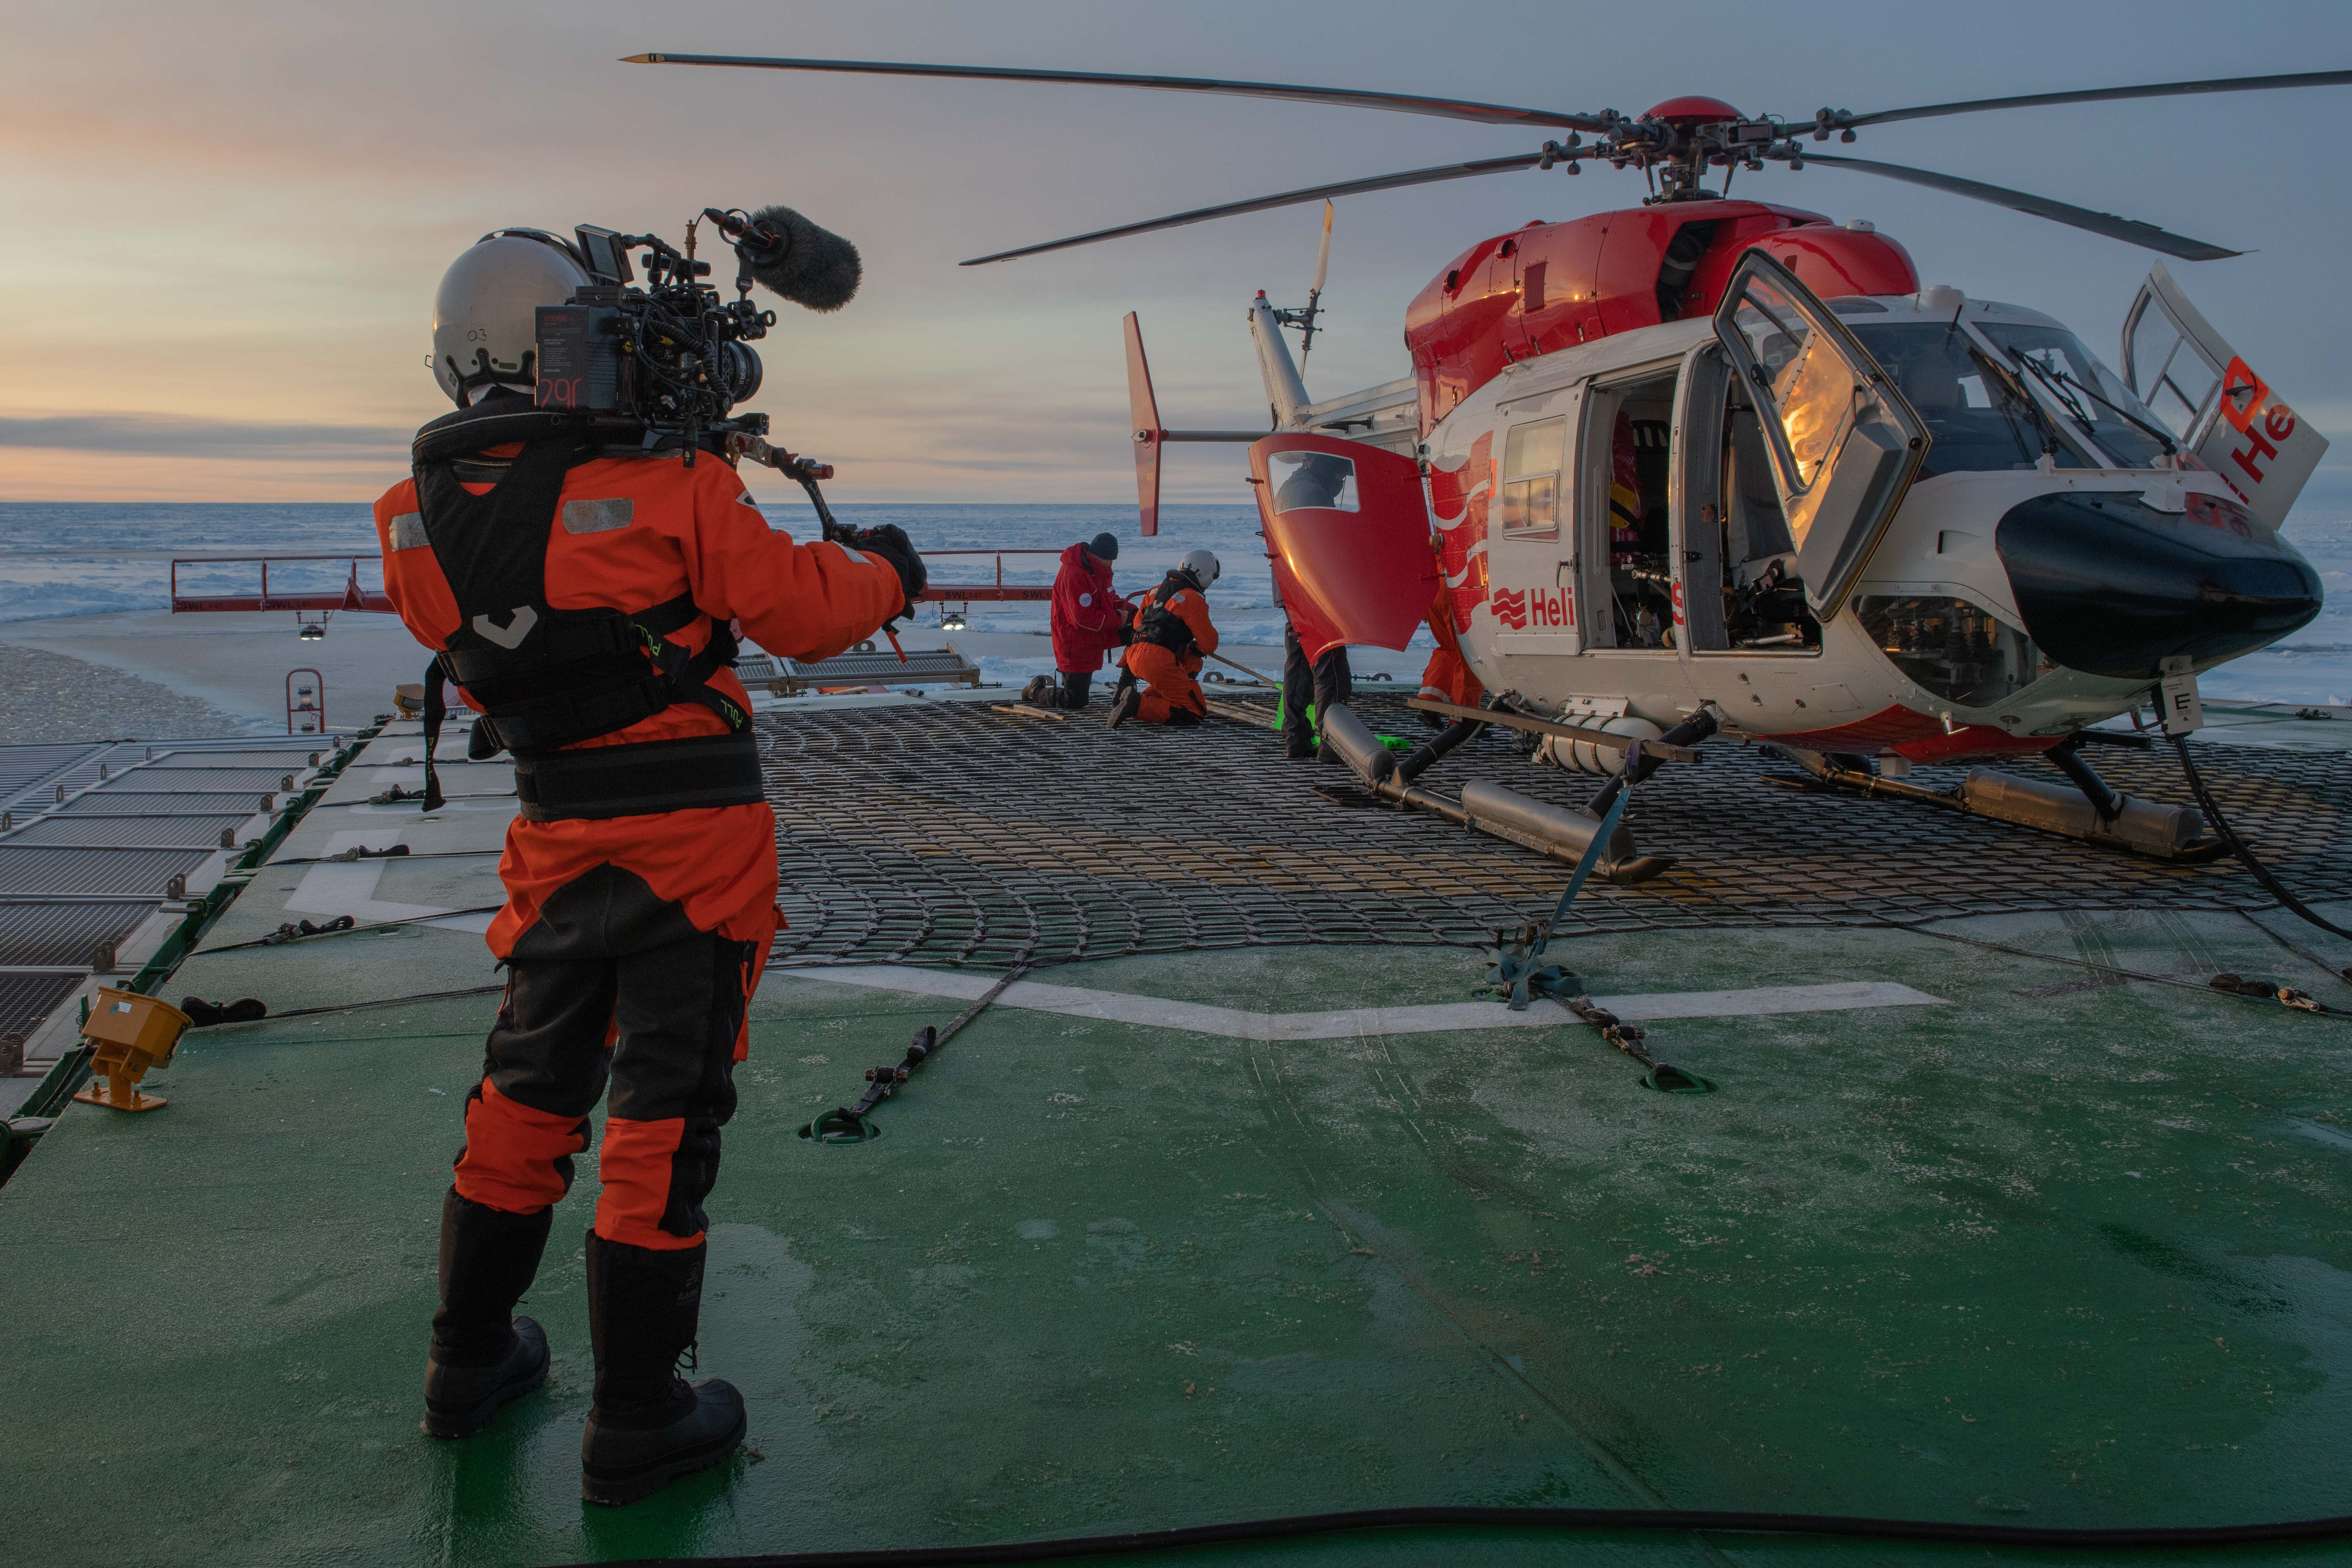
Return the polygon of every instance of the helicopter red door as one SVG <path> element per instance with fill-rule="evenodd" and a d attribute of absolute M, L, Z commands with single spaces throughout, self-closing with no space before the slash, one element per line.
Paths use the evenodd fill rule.
<path fill-rule="evenodd" d="M 1403 649 L 1427 615 L 1440 581 L 1419 466 L 1412 459 L 1363 443 L 1323 435 L 1288 433 L 1268 436 L 1249 447 L 1250 465 L 1277 592 L 1309 659 L 1339 645 L 1366 645 Z"/>
<path fill-rule="evenodd" d="M 1835 616 L 1889 524 L 1931 441 L 1924 421 L 1843 323 L 1786 268 L 1757 249 L 1744 256 L 1715 314 L 1715 326 L 1748 395 L 1755 403 L 1794 552 L 1793 567 L 1818 617 L 1825 623 Z"/>

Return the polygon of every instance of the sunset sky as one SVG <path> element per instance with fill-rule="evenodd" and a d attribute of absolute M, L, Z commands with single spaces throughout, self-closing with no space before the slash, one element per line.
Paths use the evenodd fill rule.
<path fill-rule="evenodd" d="M 15 0 L 0 66 L 0 283 L 10 298 L 0 392 L 0 500 L 363 500 L 402 472 L 408 432 L 446 409 L 425 365 L 433 288 L 451 258 L 494 226 L 677 230 L 702 205 L 794 205 L 861 246 L 867 275 L 858 300 L 826 319 L 791 309 L 762 348 L 779 439 L 835 460 L 846 500 L 1110 501 L 1131 494 L 1118 317 L 1139 310 L 1171 425 L 1257 425 L 1264 405 L 1241 316 L 1255 289 L 1302 303 L 1320 209 L 1306 206 L 984 268 L 958 269 L 960 258 L 1211 203 L 1444 162 L 1532 151 L 1543 134 L 1376 111 L 1100 89 L 717 71 L 616 63 L 646 49 L 1021 65 L 1309 82 L 1631 114 L 1687 91 L 1789 117 L 2067 88 L 2352 67 L 2352 26 L 2339 4 L 1896 5 L 1252 4 L 760 4 L 38 5 Z M 2352 320 L 2345 283 L 2352 207 L 2329 132 L 2352 114 L 2352 88 L 1936 119 L 1866 132 L 1850 153 L 1967 174 L 2154 223 L 2252 254 L 2173 268 L 2222 332 L 2337 445 L 2313 495 L 2352 499 Z M 1327 301 L 1332 311 L 1307 373 L 1317 396 L 1402 375 L 1404 302 L 1458 251 L 1490 232 L 1636 203 L 1641 181 L 1601 166 L 1574 180 L 1533 171 L 1341 201 Z M 2149 254 L 2022 216 L 1843 171 L 1745 175 L 1736 193 L 1873 221 L 1909 247 L 1926 279 L 2054 312 L 2107 356 Z M 1170 499 L 1244 503 L 1237 453 L 1201 447 L 1177 453 Z"/>

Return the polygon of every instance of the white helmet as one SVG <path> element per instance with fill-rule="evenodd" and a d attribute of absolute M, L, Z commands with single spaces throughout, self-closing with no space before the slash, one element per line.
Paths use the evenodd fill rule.
<path fill-rule="evenodd" d="M 1202 549 L 1190 552 L 1180 560 L 1178 570 L 1191 577 L 1199 589 L 1204 590 L 1219 578 L 1221 572 L 1219 561 L 1213 552 Z"/>
<path fill-rule="evenodd" d="M 478 390 L 502 384 L 529 394 L 536 391 L 536 308 L 563 304 L 592 279 L 569 245 L 539 230 L 504 229 L 485 236 L 451 265 L 440 282 L 435 302 L 430 363 L 438 384 L 460 409 L 468 406 Z"/>

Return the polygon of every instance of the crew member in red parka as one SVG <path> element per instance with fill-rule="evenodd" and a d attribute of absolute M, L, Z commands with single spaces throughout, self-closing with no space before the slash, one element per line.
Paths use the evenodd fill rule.
<path fill-rule="evenodd" d="M 1077 710 L 1087 705 L 1093 676 L 1102 667 L 1108 653 L 1125 643 L 1133 605 L 1112 591 L 1113 566 L 1119 550 L 1117 536 L 1104 531 L 1087 543 L 1074 543 L 1062 553 L 1051 601 L 1049 619 L 1053 650 L 1059 679 L 1057 690 L 1051 677 L 1039 676 L 1029 684 L 1024 700 L 1044 706 Z"/>

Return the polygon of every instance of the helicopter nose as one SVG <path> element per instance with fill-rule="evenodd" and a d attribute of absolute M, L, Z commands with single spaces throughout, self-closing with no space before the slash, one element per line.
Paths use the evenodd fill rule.
<path fill-rule="evenodd" d="M 2009 510 L 1997 526 L 1995 543 L 2028 633 L 2047 657 L 2073 669 L 2120 679 L 2157 679 L 2164 658 L 2188 654 L 2200 670 L 2268 645 L 2310 622 L 2323 605 L 2319 575 L 2297 551 L 2234 501 L 2191 493 L 2186 512 L 2165 512 L 2147 504 L 2139 491 L 2065 491 L 2039 495 Z"/>

